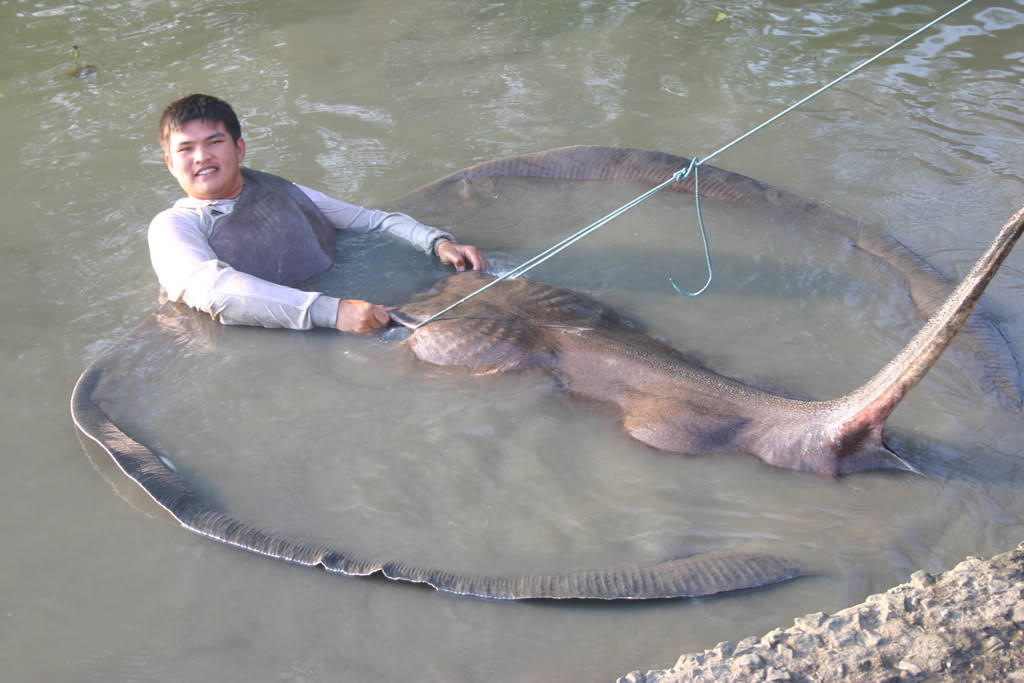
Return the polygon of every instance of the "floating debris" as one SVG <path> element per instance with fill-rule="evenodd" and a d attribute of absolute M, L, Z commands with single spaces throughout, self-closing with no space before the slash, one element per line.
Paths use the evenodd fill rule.
<path fill-rule="evenodd" d="M 85 78 L 93 76 L 98 73 L 98 68 L 92 64 L 81 64 L 79 45 L 72 45 L 73 55 L 73 63 L 72 68 L 67 72 L 70 76 L 78 78 Z"/>

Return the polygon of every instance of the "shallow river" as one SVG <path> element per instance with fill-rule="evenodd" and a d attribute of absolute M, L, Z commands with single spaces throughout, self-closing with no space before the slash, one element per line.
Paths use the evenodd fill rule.
<path fill-rule="evenodd" d="M 242 118 L 251 165 L 361 204 L 384 206 L 427 182 L 482 160 L 573 144 L 616 145 L 704 156 L 946 9 L 940 2 L 545 2 L 240 2 L 2 3 L 0 9 L 0 131 L 3 137 L 0 366 L 5 475 L 0 479 L 0 528 L 5 546 L 0 571 L 0 670 L 5 680 L 88 681 L 550 681 L 609 680 L 630 670 L 669 667 L 680 653 L 767 631 L 809 611 L 833 611 L 902 580 L 917 568 L 940 572 L 963 558 L 1007 550 L 1024 537 L 1024 419 L 978 387 L 962 354 L 948 354 L 890 418 L 892 442 L 925 476 L 880 472 L 833 480 L 776 470 L 738 453 L 697 459 L 661 454 L 627 439 L 611 411 L 565 398 L 537 375 L 473 377 L 416 363 L 397 339 L 228 328 L 181 349 L 161 341 L 124 360 L 117 416 L 235 515 L 274 529 L 351 547 L 370 556 L 491 574 L 620 565 L 723 547 L 767 550 L 812 567 L 816 575 L 776 587 L 707 599 L 640 604 L 504 603 L 445 596 L 418 587 L 335 576 L 257 557 L 189 534 L 161 516 L 76 438 L 66 404 L 77 374 L 155 308 L 157 290 L 144 239 L 148 220 L 181 194 L 163 164 L 154 126 L 165 103 L 188 92 L 207 91 L 233 102 Z M 880 224 L 952 278 L 964 274 L 1024 195 L 1021 142 L 1024 131 L 1024 1 L 974 2 L 974 6 L 713 161 Z M 705 212 L 717 274 L 709 293 L 692 300 L 674 294 L 666 278 L 694 288 L 705 278 L 691 202 L 659 196 L 531 274 L 539 280 L 591 293 L 723 373 L 814 398 L 837 397 L 861 384 L 899 350 L 921 323 L 892 273 L 807 227 L 711 202 Z M 484 213 L 451 216 L 452 228 L 486 249 L 495 266 L 507 268 L 634 196 L 638 187 L 521 182 Z M 339 269 L 322 283 L 342 294 L 397 304 L 444 273 L 421 256 L 382 237 L 344 239 Z M 983 301 L 1018 356 L 1024 356 L 1024 250 L 1006 262 Z M 82 80 L 69 75 L 73 43 L 99 72 Z"/>

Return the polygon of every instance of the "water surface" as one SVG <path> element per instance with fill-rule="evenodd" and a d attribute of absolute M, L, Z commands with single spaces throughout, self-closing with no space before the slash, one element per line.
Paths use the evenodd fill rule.
<path fill-rule="evenodd" d="M 240 517 L 384 556 L 483 572 L 606 566 L 729 545 L 767 549 L 814 564 L 822 575 L 771 589 L 716 599 L 648 604 L 509 604 L 444 597 L 416 587 L 345 579 L 258 558 L 200 539 L 122 498 L 126 483 L 84 456 L 67 415 L 67 397 L 79 371 L 154 309 L 156 290 L 144 240 L 147 221 L 179 195 L 155 144 L 155 120 L 168 100 L 197 90 L 233 101 L 243 119 L 251 164 L 359 203 L 382 205 L 446 173 L 485 159 L 572 144 L 604 144 L 705 155 L 929 19 L 945 4 L 887 2 L 758 3 L 568 2 L 471 3 L 434 1 L 414 3 L 8 3 L 0 6 L 0 117 L 5 145 L 0 349 L 7 470 L 0 486 L 4 555 L 0 665 L 11 680 L 606 680 L 630 670 L 670 666 L 678 654 L 768 630 L 806 612 L 831 611 L 904 579 L 916 568 L 944 570 L 965 556 L 1005 551 L 1024 536 L 1021 416 L 987 401 L 953 357 L 945 358 L 894 415 L 895 442 L 930 475 L 863 474 L 835 482 L 771 469 L 738 455 L 690 460 L 653 452 L 625 438 L 609 412 L 565 400 L 537 377 L 471 378 L 413 363 L 395 341 L 224 329 L 207 352 L 155 348 L 149 362 L 126 365 L 125 413 L 151 441 Z M 978 2 L 933 32 L 716 160 L 717 164 L 828 202 L 884 226 L 950 276 L 963 275 L 1024 194 L 1020 164 L 1023 3 Z M 708 213 L 718 279 L 707 296 L 685 301 L 668 289 L 667 276 L 695 286 L 704 279 L 692 216 L 659 198 L 534 273 L 538 279 L 592 293 L 723 372 L 822 399 L 851 390 L 891 357 L 919 325 L 892 275 L 792 225 L 760 222 L 758 214 L 714 206 Z M 498 264 L 511 264 L 632 196 L 630 190 L 523 185 L 500 209 L 454 229 L 472 235 Z M 442 273 L 399 245 L 363 238 L 347 240 L 337 286 L 354 295 L 394 303 Z M 1021 297 L 1024 257 L 1013 253 L 985 298 L 1018 356 L 1024 353 Z M 72 43 L 100 72 L 86 81 L 68 77 Z"/>

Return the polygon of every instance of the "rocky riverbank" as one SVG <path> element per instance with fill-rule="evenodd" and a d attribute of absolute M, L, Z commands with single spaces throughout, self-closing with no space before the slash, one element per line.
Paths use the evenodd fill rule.
<path fill-rule="evenodd" d="M 682 655 L 672 669 L 631 673 L 619 679 L 620 683 L 664 683 L 736 681 L 1019 681 L 1024 682 L 1024 542 L 1017 549 L 988 559 L 968 558 L 949 571 L 935 576 L 919 570 L 905 583 L 832 615 L 817 613 L 798 618 L 790 628 L 773 630 L 761 637 L 749 637 L 737 643 L 724 642 L 705 652 Z"/>

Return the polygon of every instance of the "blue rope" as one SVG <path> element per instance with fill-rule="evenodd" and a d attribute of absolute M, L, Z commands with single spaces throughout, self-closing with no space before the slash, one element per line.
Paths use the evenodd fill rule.
<path fill-rule="evenodd" d="M 678 293 L 689 296 L 696 296 L 704 292 L 710 285 L 713 276 L 709 245 L 701 211 L 699 187 L 699 166 L 741 142 L 877 60 L 971 3 L 975 0 L 966 0 L 958 5 L 826 84 L 702 159 L 694 157 L 687 168 L 678 170 L 666 180 L 582 229 L 452 304 L 422 321 L 411 329 L 415 331 L 503 280 L 514 278 L 524 274 L 673 183 L 680 182 L 693 173 L 694 177 L 694 193 L 698 223 L 703 241 L 708 274 L 708 278 L 704 286 L 695 292 L 683 291 L 671 277 L 668 281 Z"/>

